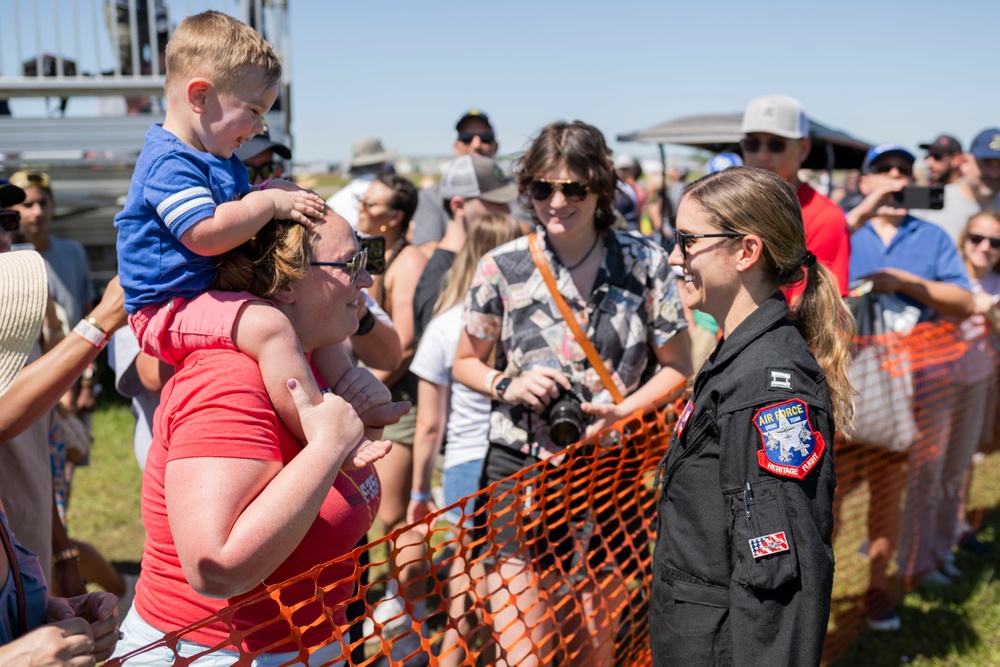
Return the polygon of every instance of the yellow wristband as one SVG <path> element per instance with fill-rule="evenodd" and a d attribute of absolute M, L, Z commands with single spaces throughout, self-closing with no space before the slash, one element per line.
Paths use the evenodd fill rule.
<path fill-rule="evenodd" d="M 493 394 L 493 384 L 496 379 L 501 373 L 500 371 L 495 369 L 488 372 L 484 380 L 484 390 L 487 395 L 492 396 Z"/>

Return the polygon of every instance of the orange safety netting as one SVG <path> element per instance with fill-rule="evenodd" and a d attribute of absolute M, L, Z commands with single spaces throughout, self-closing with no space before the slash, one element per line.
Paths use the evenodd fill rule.
<path fill-rule="evenodd" d="M 384 665 L 649 664 L 648 612 L 656 507 L 652 481 L 676 419 L 675 395 L 615 425 L 624 437 L 611 447 L 594 438 L 572 446 L 560 466 L 542 462 L 478 493 L 475 513 L 465 517 L 473 527 L 460 529 L 443 522 L 445 508 L 420 523 L 358 548 L 334 562 L 353 561 L 357 595 L 342 600 L 344 580 L 321 586 L 325 564 L 110 663 L 117 666 L 155 650 L 181 666 L 205 655 L 231 651 L 231 661 L 247 665 L 260 652 L 291 651 L 286 664 L 304 663 L 314 653 L 313 664 Z M 839 440 L 835 449 L 837 477 L 834 596 L 824 659 L 840 656 L 864 627 L 865 614 L 878 615 L 895 605 L 951 549 L 960 506 L 965 502 L 973 453 L 994 451 L 995 384 L 994 364 L 978 362 L 976 343 L 964 343 L 955 325 L 919 324 L 910 335 L 858 340 L 855 382 L 865 390 L 857 400 L 866 443 Z M 975 522 L 1000 500 L 996 456 L 972 467 L 974 480 L 966 514 Z M 183 649 L 185 634 L 212 623 L 229 627 L 229 641 L 199 653 Z M 241 648 L 247 637 L 277 625 L 287 629 L 285 642 L 250 653 Z M 241 607 L 264 603 L 276 607 L 271 621 L 249 628 L 235 620 Z M 403 607 L 388 614 L 378 611 L 389 580 L 404 581 Z M 311 600 L 290 602 L 284 593 L 301 582 L 311 582 L 323 610 L 317 617 Z M 301 637 L 321 628 L 327 641 L 304 647 Z M 344 616 L 356 623 L 355 634 L 333 620 Z"/>

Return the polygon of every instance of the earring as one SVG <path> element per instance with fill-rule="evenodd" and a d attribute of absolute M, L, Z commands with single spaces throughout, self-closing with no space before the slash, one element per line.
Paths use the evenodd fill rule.
<path fill-rule="evenodd" d="M 381 225 L 380 230 L 380 232 L 384 234 L 386 232 L 387 228 L 387 226 L 385 225 Z"/>

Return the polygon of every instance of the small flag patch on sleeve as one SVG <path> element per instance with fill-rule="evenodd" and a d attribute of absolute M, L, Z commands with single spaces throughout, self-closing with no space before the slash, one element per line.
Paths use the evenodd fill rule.
<path fill-rule="evenodd" d="M 752 554 L 755 559 L 765 556 L 790 550 L 785 533 L 783 531 L 749 539 Z"/>

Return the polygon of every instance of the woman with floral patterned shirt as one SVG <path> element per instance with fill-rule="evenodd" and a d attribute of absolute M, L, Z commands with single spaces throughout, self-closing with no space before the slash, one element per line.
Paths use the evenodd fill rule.
<path fill-rule="evenodd" d="M 480 486 L 502 480 L 542 459 L 561 464 L 563 443 L 552 437 L 547 410 L 567 390 L 580 401 L 588 435 L 649 404 L 683 381 L 691 371 L 690 348 L 676 282 L 662 250 L 644 239 L 611 229 L 616 175 L 604 137 L 595 127 L 578 122 L 554 123 L 544 128 L 523 157 L 517 179 L 522 198 L 531 204 L 546 259 L 560 291 L 608 369 L 624 401 L 616 405 L 562 317 L 532 257 L 527 236 L 490 251 L 480 262 L 466 302 L 465 327 L 452 370 L 457 380 L 494 399 L 490 428 L 490 442 Z M 573 517 L 573 525 L 586 524 L 590 529 L 569 534 L 564 520 L 554 529 L 544 525 L 529 536 L 510 522 L 498 529 L 493 541 L 499 552 L 498 572 L 517 601 L 493 617 L 498 631 L 511 623 L 519 608 L 532 610 L 519 620 L 533 642 L 518 641 L 519 632 L 502 632 L 500 639 L 510 664 L 530 664 L 541 655 L 543 664 L 555 659 L 556 648 L 549 643 L 566 640 L 565 651 L 583 648 L 594 664 L 611 664 L 615 621 L 601 614 L 616 604 L 591 608 L 584 593 L 582 614 L 589 631 L 580 647 L 552 632 L 553 576 L 579 567 L 594 539 L 594 521 Z M 525 506 L 517 515 L 526 519 L 529 504 L 535 512 L 539 504 L 504 492 L 515 484 L 506 481 L 494 492 L 493 517 L 519 500 Z M 627 593 L 619 576 L 618 585 L 601 583 L 602 595 Z M 523 655 L 531 643 L 539 648 L 536 656 Z M 494 368 L 487 364 L 495 347 Z"/>

